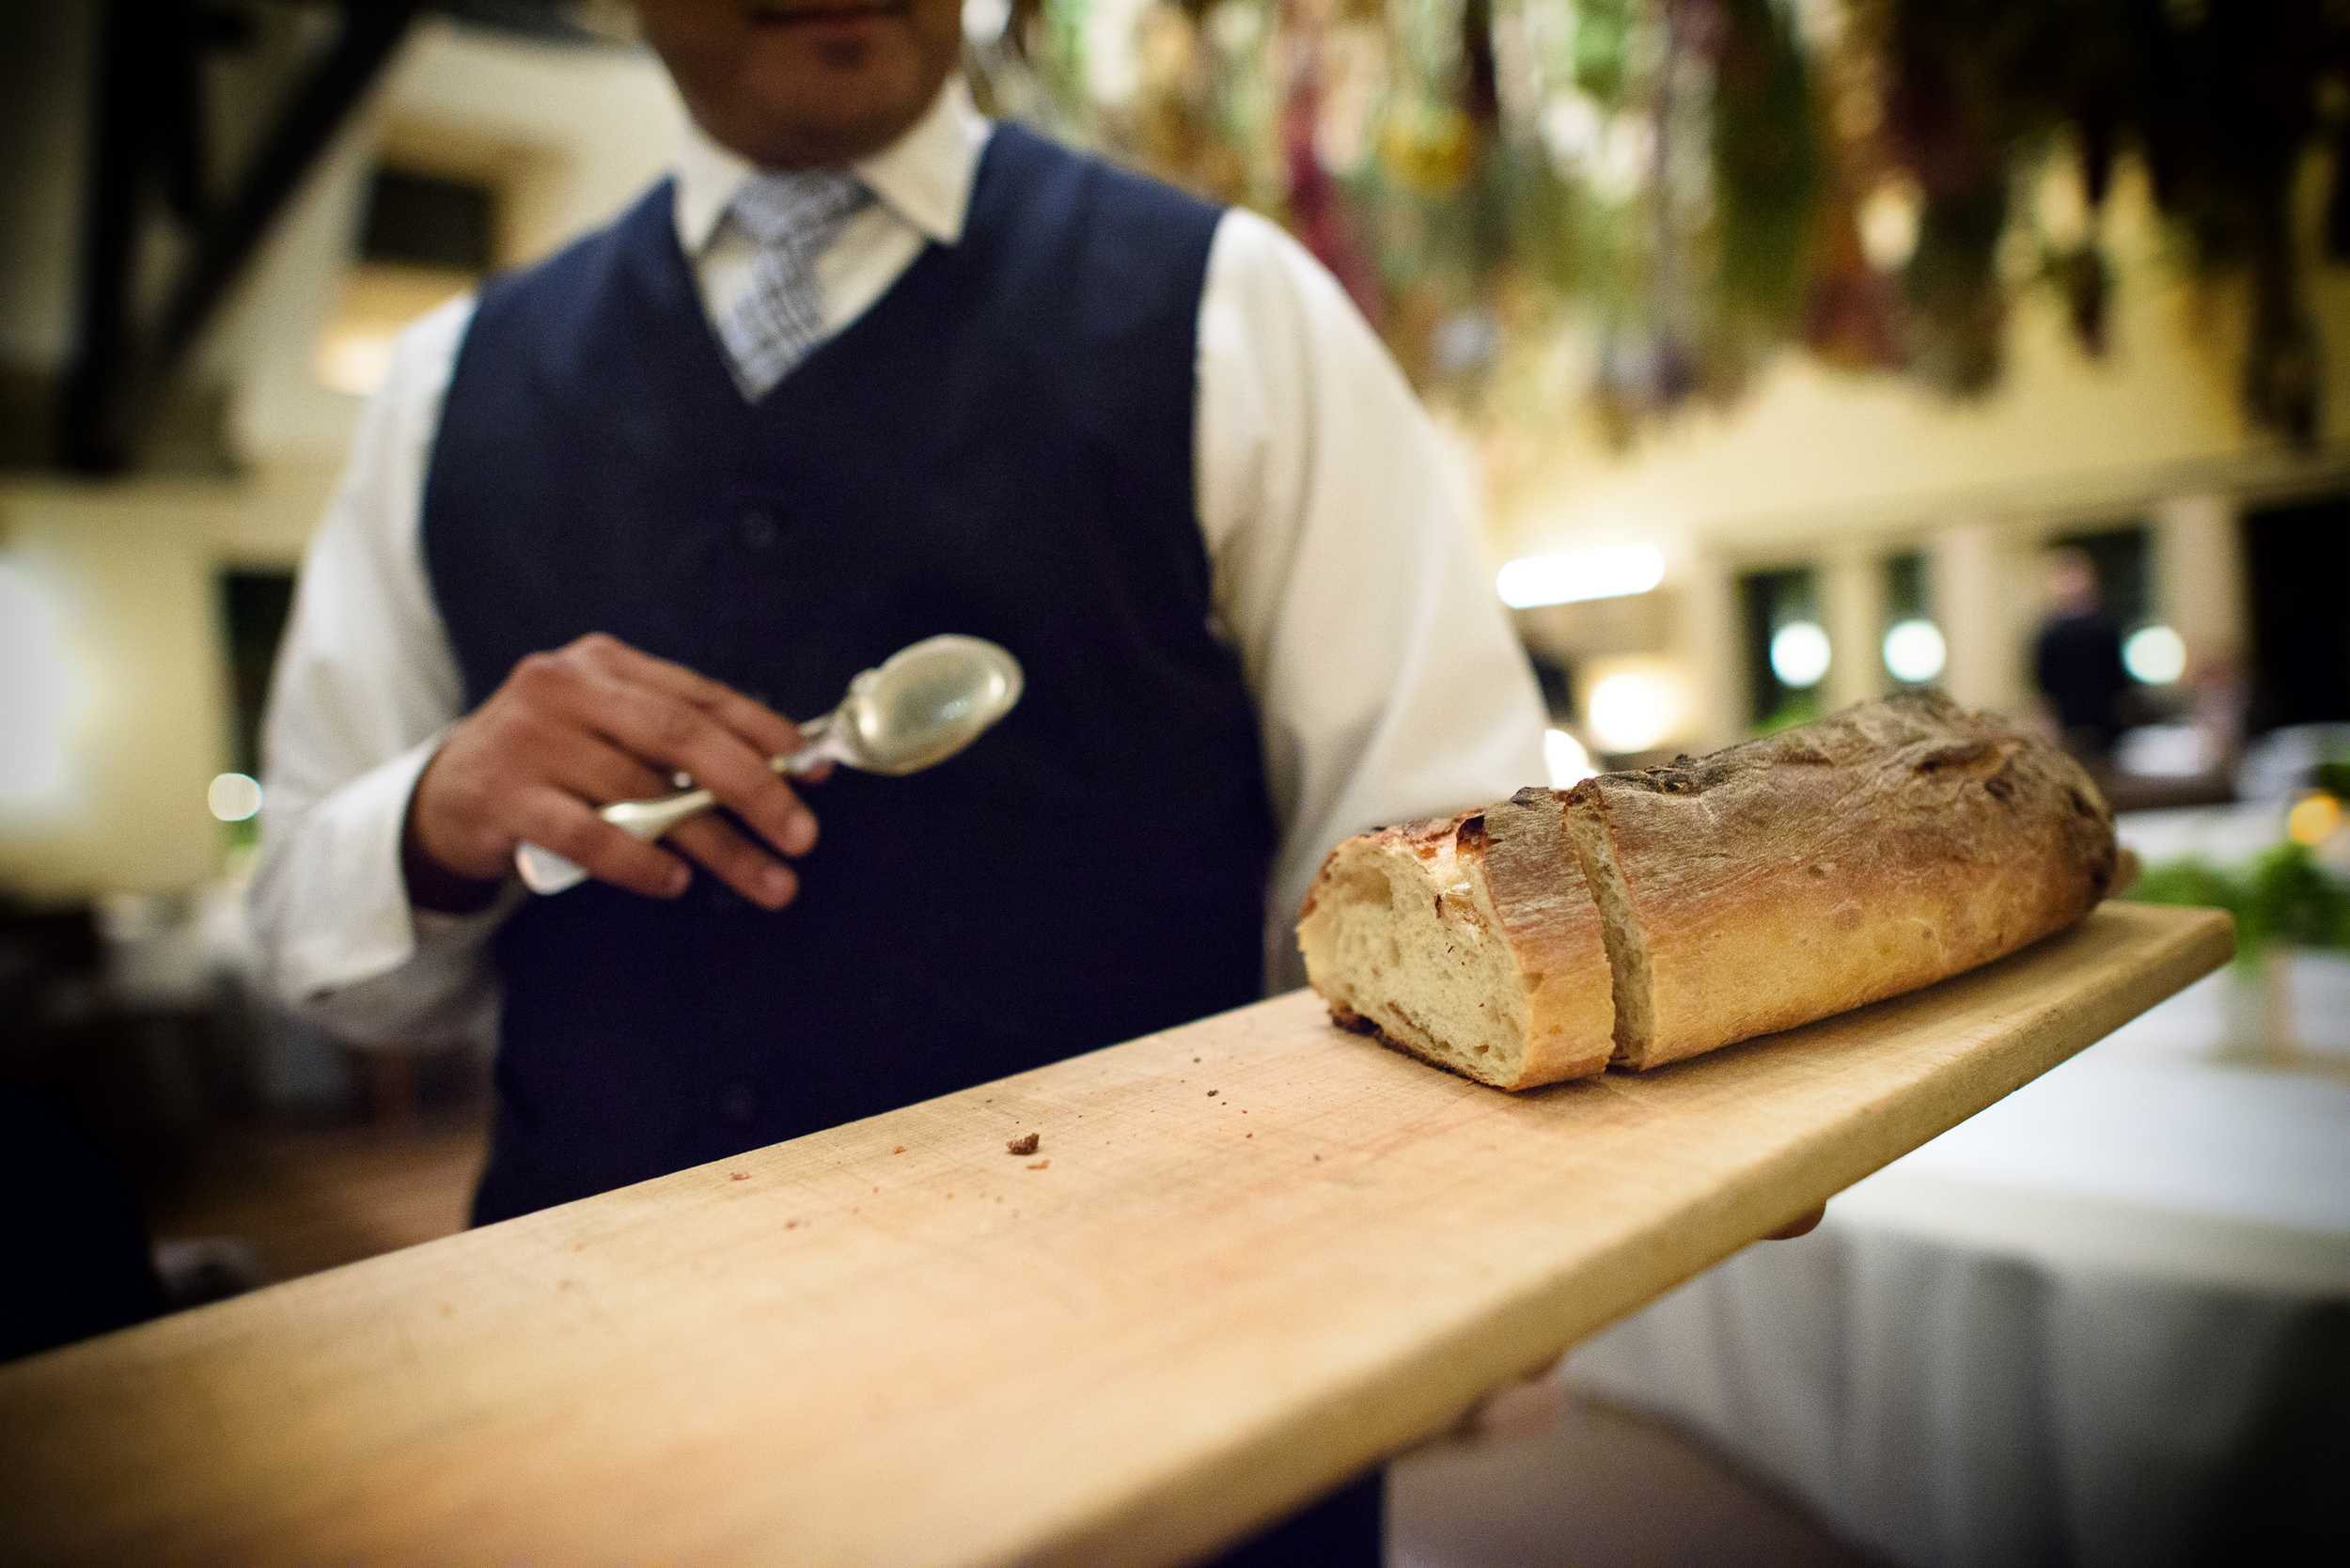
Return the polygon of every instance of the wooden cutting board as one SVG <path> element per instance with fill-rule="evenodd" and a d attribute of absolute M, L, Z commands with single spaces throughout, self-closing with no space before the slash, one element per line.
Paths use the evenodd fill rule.
<path fill-rule="evenodd" d="M 847 1127 L 271 1289 L 0 1369 L 0 1558 L 8 1561 L 844 1563 L 1174 1562 L 1232 1539 L 1453 1421 L 1470 1403 L 2016 1088 L 2228 958 L 2232 928 L 2215 913 L 2109 904 L 2071 933 L 1933 989 L 1637 1078 L 1619 1074 L 1511 1098 L 1338 1032 L 1303 992 Z M 1041 1151 L 1014 1157 L 1006 1141 L 1033 1131 Z"/>

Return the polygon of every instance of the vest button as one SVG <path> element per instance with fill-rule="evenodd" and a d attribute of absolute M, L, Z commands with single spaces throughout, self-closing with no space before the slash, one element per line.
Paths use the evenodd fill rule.
<path fill-rule="evenodd" d="M 768 511 L 754 510 L 744 512 L 738 520 L 738 536 L 745 546 L 756 552 L 764 552 L 773 549 L 776 541 L 778 531 L 776 520 Z"/>
<path fill-rule="evenodd" d="M 725 1085 L 718 1092 L 715 1105 L 716 1115 L 722 1122 L 733 1126 L 746 1126 L 759 1112 L 761 1098 L 757 1088 L 751 1083 L 737 1081 Z"/>

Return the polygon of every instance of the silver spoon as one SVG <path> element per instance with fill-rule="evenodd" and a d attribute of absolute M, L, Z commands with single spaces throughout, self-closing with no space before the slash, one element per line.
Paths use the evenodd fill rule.
<path fill-rule="evenodd" d="M 792 753 L 772 759 L 770 765 L 779 776 L 800 776 L 826 760 L 875 775 L 902 776 L 932 766 L 958 753 L 1010 712 L 1022 695 L 1025 676 L 1015 656 L 993 642 L 961 635 L 941 635 L 913 644 L 855 677 L 836 710 L 798 727 L 806 744 Z M 638 839 L 652 841 L 715 803 L 710 791 L 698 788 L 658 799 L 621 802 L 603 807 L 598 814 Z M 586 870 L 540 845 L 525 842 L 517 848 L 515 863 L 525 884 L 540 895 L 560 892 L 586 879 Z"/>

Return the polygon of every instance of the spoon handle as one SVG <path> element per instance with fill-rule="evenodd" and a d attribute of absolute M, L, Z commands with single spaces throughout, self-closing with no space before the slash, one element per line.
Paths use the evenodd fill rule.
<path fill-rule="evenodd" d="M 666 797 L 613 803 L 599 809 L 600 817 L 644 841 L 656 841 L 675 826 L 714 804 L 714 798 L 707 789 L 691 789 Z M 568 859 L 531 842 L 517 846 L 515 864 L 524 883 L 535 893 L 545 895 L 560 892 L 587 879 L 588 872 Z M 801 776 L 824 761 L 844 760 L 834 733 L 835 713 L 828 713 L 798 727 L 805 744 L 793 752 L 771 758 L 769 767 L 782 776 Z"/>
<path fill-rule="evenodd" d="M 574 863 L 537 844 L 525 841 L 518 846 L 514 858 L 517 870 L 525 886 L 536 894 L 548 895 L 561 892 L 587 879 L 588 872 Z"/>
<path fill-rule="evenodd" d="M 850 761 L 846 747 L 835 731 L 837 710 L 798 727 L 804 743 L 798 749 L 771 759 L 769 766 L 779 775 L 791 777 L 802 776 L 826 761 Z"/>

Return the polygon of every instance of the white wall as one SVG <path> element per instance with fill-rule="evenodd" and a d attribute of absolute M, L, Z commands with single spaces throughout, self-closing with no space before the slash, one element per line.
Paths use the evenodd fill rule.
<path fill-rule="evenodd" d="M 290 468 L 268 469 L 244 481 L 181 480 L 108 486 L 39 481 L 0 486 L 0 556 L 34 588 L 54 618 L 70 702 L 61 726 L 65 768 L 54 787 L 34 796 L 0 799 L 0 886 L 42 897 L 74 897 L 109 889 L 183 890 L 215 873 L 227 840 L 206 808 L 206 785 L 228 761 L 230 699 L 217 599 L 217 572 L 227 567 L 289 561 L 306 540 L 331 474 Z M 11 734 L 1 745 L 38 745 L 38 738 Z"/>

